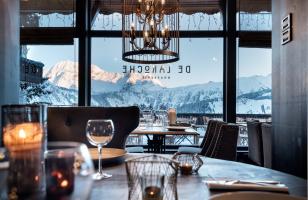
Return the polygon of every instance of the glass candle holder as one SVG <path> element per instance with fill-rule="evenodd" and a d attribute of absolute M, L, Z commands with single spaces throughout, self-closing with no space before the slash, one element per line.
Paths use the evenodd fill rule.
<path fill-rule="evenodd" d="M 203 164 L 203 162 L 201 158 L 200 158 L 198 154 L 184 153 L 183 153 L 178 152 L 173 155 L 172 159 L 178 162 L 179 164 L 179 169 L 182 175 L 188 175 L 198 173 L 198 171 Z"/>
<path fill-rule="evenodd" d="M 143 175 L 140 179 L 141 184 L 142 198 L 144 200 L 162 200 L 163 198 L 164 179 L 164 176 L 162 175 Z"/>
<path fill-rule="evenodd" d="M 8 150 L 9 156 L 9 166 L 7 182 L 8 188 L 8 197 L 17 197 L 23 200 L 23 197 L 34 196 L 38 196 L 43 194 L 45 189 L 45 185 L 44 163 L 43 156 L 45 145 L 45 133 L 43 123 L 43 107 L 39 105 L 8 105 L 6 106 L 2 106 L 3 141 L 5 146 Z"/>
<path fill-rule="evenodd" d="M 91 176 L 94 170 L 92 161 L 89 152 L 87 148 L 84 144 L 73 142 L 48 142 L 48 149 L 45 153 L 45 163 L 46 183 L 46 187 L 47 199 L 67 199 L 64 197 L 68 196 L 72 199 L 87 199 L 91 189 L 92 181 Z M 83 191 L 75 191 L 75 188 L 83 188 Z"/>

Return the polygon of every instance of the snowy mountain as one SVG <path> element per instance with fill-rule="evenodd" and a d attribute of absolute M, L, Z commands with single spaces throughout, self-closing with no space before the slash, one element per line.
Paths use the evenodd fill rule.
<path fill-rule="evenodd" d="M 145 89 L 156 90 L 154 89 L 159 89 L 164 86 L 159 80 L 151 79 L 144 80 L 141 74 L 127 74 L 119 73 L 107 72 L 95 65 L 91 65 L 92 92 L 96 94 L 97 93 L 101 93 L 112 92 L 121 90 L 129 85 L 133 85 L 141 87 Z M 55 65 L 45 73 L 44 72 L 44 77 L 48 77 L 50 82 L 57 86 L 69 89 L 73 89 L 78 90 L 78 63 L 70 61 L 61 61 Z"/>
<path fill-rule="evenodd" d="M 127 74 L 107 72 L 97 66 L 92 65 L 91 73 L 92 83 L 92 105 L 97 106 L 117 106 L 138 105 L 142 107 L 151 107 L 155 109 L 162 109 L 171 107 L 175 107 L 179 113 L 222 113 L 223 99 L 223 86 L 222 82 L 211 82 L 195 85 L 189 85 L 184 87 L 166 88 L 158 79 L 143 79 L 143 74 Z M 69 61 L 64 61 L 57 64 L 44 74 L 50 80 L 46 83 L 52 92 L 51 94 L 38 97 L 35 101 L 47 102 L 52 104 L 63 105 L 77 104 L 77 91 L 78 87 L 77 80 L 78 68 L 76 63 Z M 242 77 L 237 80 L 238 86 L 237 113 L 243 113 L 266 114 L 271 113 L 271 75 L 266 76 L 260 76 Z"/>

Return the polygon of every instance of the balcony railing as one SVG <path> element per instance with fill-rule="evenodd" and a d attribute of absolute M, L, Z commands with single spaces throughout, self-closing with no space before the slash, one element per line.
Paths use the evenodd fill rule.
<path fill-rule="evenodd" d="M 176 148 L 179 146 L 188 145 L 200 145 L 203 139 L 207 126 L 207 122 L 211 119 L 222 120 L 223 116 L 222 114 L 209 114 L 187 113 L 177 113 L 177 121 L 182 122 L 188 123 L 192 124 L 192 127 L 195 128 L 200 135 L 198 144 L 193 144 L 193 138 L 189 136 L 183 139 L 180 138 L 180 136 L 170 136 L 166 137 L 166 145 Z M 248 147 L 248 136 L 246 122 L 250 120 L 258 120 L 262 122 L 267 122 L 271 121 L 271 115 L 265 114 L 237 114 L 237 123 L 239 126 L 239 130 L 238 147 Z M 130 135 L 127 141 L 127 145 L 139 145 L 146 146 L 147 142 L 147 136 Z"/>

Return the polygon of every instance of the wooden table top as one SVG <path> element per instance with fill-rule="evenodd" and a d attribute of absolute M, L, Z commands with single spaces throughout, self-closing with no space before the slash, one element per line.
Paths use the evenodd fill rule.
<path fill-rule="evenodd" d="M 204 165 L 200 168 L 199 173 L 195 175 L 185 176 L 179 175 L 177 184 L 177 188 L 179 200 L 187 200 L 204 199 L 219 192 L 210 192 L 202 181 L 205 180 L 221 179 L 262 180 L 275 180 L 287 185 L 291 195 L 300 196 L 307 196 L 307 181 L 303 179 L 277 171 L 261 167 L 246 164 L 237 162 L 208 158 L 203 157 Z M 95 182 L 91 194 L 91 200 L 110 199 L 128 199 L 128 188 L 125 167 L 125 163 L 120 164 L 120 165 L 104 168 L 105 172 L 112 174 L 112 178 L 106 180 Z M 142 155 L 143 154 L 127 154 L 125 158 L 130 158 Z M 162 155 L 170 158 L 171 158 L 171 155 Z"/>
<path fill-rule="evenodd" d="M 210 191 L 209 191 L 206 185 L 201 181 L 206 180 L 228 179 L 241 180 L 275 180 L 287 185 L 291 195 L 300 196 L 307 196 L 307 181 L 303 179 L 277 171 L 261 167 L 246 164 L 237 162 L 202 157 L 204 164 L 200 169 L 198 174 L 189 176 L 179 175 L 177 182 L 177 189 L 179 200 L 194 200 L 203 199 L 205 200 L 212 195 L 219 193 Z M 103 165 L 103 169 L 105 172 L 114 175 L 109 179 L 93 182 L 90 200 L 99 200 L 103 199 L 118 200 L 128 200 L 128 186 L 125 166 L 124 162 L 120 163 L 120 164 L 107 167 Z M 6 176 L 7 170 L 0 170 L 0 188 L 4 187 L 6 183 Z M 123 159 L 128 159 L 146 155 L 147 154 L 127 154 Z M 78 190 L 86 190 L 86 186 L 82 186 L 85 188 L 78 188 Z M 161 155 L 171 159 L 171 155 Z"/>
<path fill-rule="evenodd" d="M 184 130 L 176 130 L 168 129 L 165 127 L 155 126 L 151 127 L 153 126 L 149 127 L 139 127 L 134 130 L 131 134 L 142 135 L 199 135 L 199 133 L 194 129 L 190 127 L 188 127 Z"/>

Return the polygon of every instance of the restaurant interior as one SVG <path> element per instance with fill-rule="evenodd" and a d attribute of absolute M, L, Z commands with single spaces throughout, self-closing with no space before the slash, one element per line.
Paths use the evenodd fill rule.
<path fill-rule="evenodd" d="M 19 200 L 37 199 L 72 200 L 126 199 L 131 200 L 259 200 L 307 200 L 308 48 L 308 1 L 302 0 L 0 0 L 0 128 L 0 199 Z"/>

